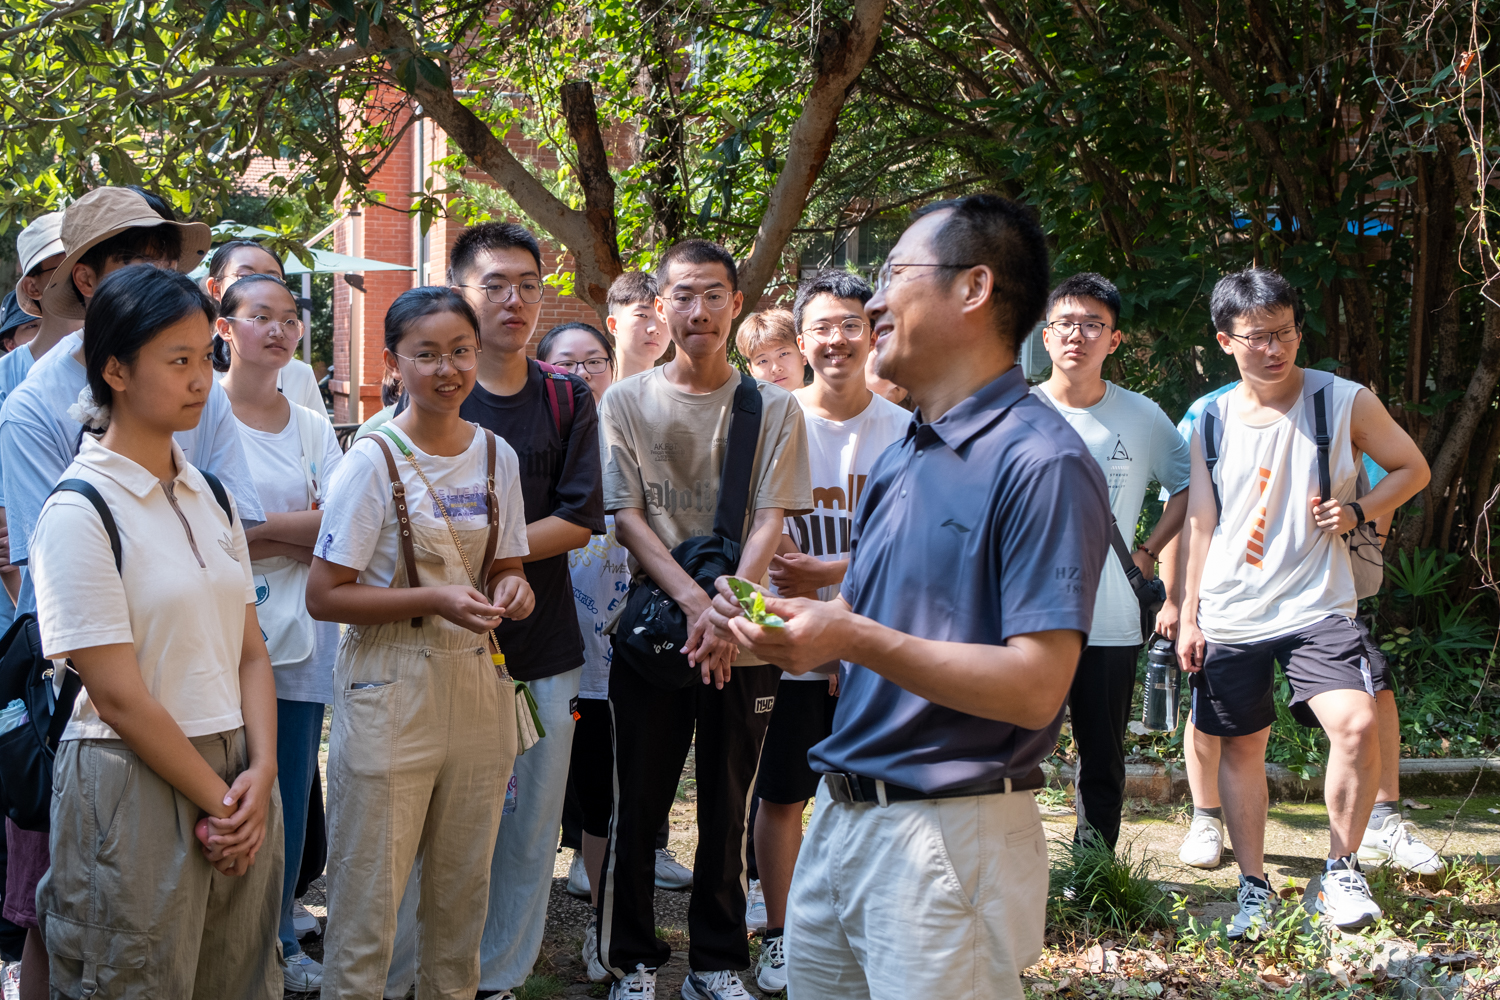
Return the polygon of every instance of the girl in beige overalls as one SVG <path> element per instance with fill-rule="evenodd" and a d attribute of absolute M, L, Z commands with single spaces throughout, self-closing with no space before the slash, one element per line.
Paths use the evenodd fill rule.
<path fill-rule="evenodd" d="M 419 999 L 474 997 L 491 859 L 518 740 L 514 686 L 495 652 L 490 631 L 501 618 L 524 618 L 534 602 L 520 565 L 527 548 L 517 457 L 507 443 L 459 418 L 459 408 L 476 381 L 477 321 L 462 297 L 445 288 L 407 291 L 391 307 L 385 321 L 385 365 L 403 379 L 412 405 L 378 432 L 355 443 L 327 488 L 327 500 L 307 589 L 307 606 L 315 618 L 349 623 L 335 666 L 333 723 L 329 759 L 328 935 L 325 945 L 324 998 L 380 998 L 389 965 L 401 895 L 418 852 L 422 854 Z"/>

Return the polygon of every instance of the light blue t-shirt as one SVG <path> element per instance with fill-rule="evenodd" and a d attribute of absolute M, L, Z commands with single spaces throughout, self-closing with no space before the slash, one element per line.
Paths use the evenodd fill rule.
<path fill-rule="evenodd" d="M 1192 403 L 1182 419 L 1177 425 L 1178 432 L 1190 446 L 1197 421 L 1209 404 L 1236 387 L 1240 381 L 1234 381 L 1208 393 Z M 1371 488 L 1375 486 L 1386 476 L 1386 472 L 1373 461 L 1368 454 L 1363 454 L 1362 458 Z M 1160 495 L 1160 499 L 1164 504 L 1170 497 L 1164 489 Z"/>
<path fill-rule="evenodd" d="M 0 358 L 0 405 L 26 376 L 34 365 L 34 357 L 29 343 L 17 347 Z M 0 634 L 7 630 L 14 619 L 15 605 L 11 600 L 7 591 L 0 587 Z M 3 477 L 0 477 L 0 508 L 4 508 L 3 489 Z"/>
<path fill-rule="evenodd" d="M 68 412 L 87 382 L 86 367 L 72 355 L 82 346 L 81 330 L 64 338 L 33 367 L 0 407 L 0 473 L 9 529 L 12 564 L 22 567 L 22 585 L 17 607 L 21 612 L 35 611 L 35 600 L 26 566 L 30 538 L 46 499 L 78 451 L 83 428 Z M 244 457 L 240 436 L 227 395 L 217 383 L 212 384 L 198 427 L 173 435 L 190 463 L 217 476 L 234 499 L 246 529 L 264 521 L 262 508 Z"/>

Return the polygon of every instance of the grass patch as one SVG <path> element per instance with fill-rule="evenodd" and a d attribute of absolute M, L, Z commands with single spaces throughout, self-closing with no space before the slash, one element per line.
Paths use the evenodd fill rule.
<path fill-rule="evenodd" d="M 1154 861 L 1144 855 L 1137 860 L 1130 845 L 1123 845 L 1121 857 L 1096 841 L 1088 840 L 1080 844 L 1053 844 L 1048 905 L 1048 924 L 1069 930 L 1088 932 L 1108 930 L 1141 931 L 1171 927 L 1171 902 L 1152 878 L 1157 867 Z"/>
<path fill-rule="evenodd" d="M 563 995 L 567 988 L 567 984 L 557 976 L 549 974 L 534 974 L 529 976 L 524 984 L 515 990 L 516 1000 L 550 1000 Z"/>

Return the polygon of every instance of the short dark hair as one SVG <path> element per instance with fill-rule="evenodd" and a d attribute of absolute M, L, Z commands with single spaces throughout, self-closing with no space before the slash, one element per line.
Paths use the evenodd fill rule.
<path fill-rule="evenodd" d="M 1122 301 L 1117 287 L 1105 277 L 1093 272 L 1081 272 L 1064 280 L 1053 289 L 1046 301 L 1046 314 L 1050 315 L 1052 309 L 1060 300 L 1089 298 L 1098 301 L 1111 311 L 1113 327 L 1118 327 Z"/>
<path fill-rule="evenodd" d="M 485 251 L 492 252 L 519 247 L 530 253 L 534 259 L 538 273 L 542 273 L 541 247 L 535 236 L 522 225 L 506 222 L 486 222 L 469 227 L 460 234 L 450 250 L 447 277 L 450 284 L 463 284 L 459 279 L 472 267 L 478 254 Z"/>
<path fill-rule="evenodd" d="M 230 316 L 241 306 L 242 301 L 257 284 L 270 282 L 281 288 L 291 295 L 295 306 L 296 298 L 282 280 L 272 275 L 254 274 L 238 280 L 225 291 L 221 298 L 218 311 L 220 316 Z M 216 332 L 213 338 L 213 368 L 221 373 L 229 371 L 231 366 L 231 353 L 228 343 Z"/>
<path fill-rule="evenodd" d="M 914 213 L 915 220 L 940 211 L 952 212 L 931 240 L 937 262 L 955 268 L 989 265 L 995 277 L 990 297 L 999 331 L 1014 351 L 1045 313 L 1045 303 L 1050 281 L 1049 257 L 1045 238 L 1030 209 L 1014 201 L 991 194 L 976 194 L 957 199 L 948 199 L 928 204 Z"/>
<path fill-rule="evenodd" d="M 1210 299 L 1210 310 L 1215 329 L 1226 333 L 1231 332 L 1234 320 L 1240 316 L 1263 312 L 1280 307 L 1292 308 L 1296 327 L 1301 330 L 1305 316 L 1305 306 L 1295 288 L 1279 272 L 1253 267 L 1226 275 L 1216 283 Z"/>
<path fill-rule="evenodd" d="M 612 283 L 607 294 L 607 307 L 611 312 L 614 308 L 653 302 L 658 293 L 658 284 L 655 277 L 649 272 L 631 271 L 620 274 Z"/>
<path fill-rule="evenodd" d="M 270 256 L 276 263 L 284 281 L 285 275 L 284 264 L 278 255 L 256 241 L 247 239 L 236 239 L 225 242 L 214 249 L 209 264 L 208 277 L 216 280 L 222 278 L 236 252 L 242 249 L 253 248 Z"/>
<path fill-rule="evenodd" d="M 579 321 L 571 321 L 554 326 L 546 332 L 537 347 L 536 356 L 539 361 L 548 362 L 552 348 L 559 337 L 570 330 L 582 330 L 593 336 L 604 349 L 612 372 L 616 367 L 616 358 L 614 349 L 609 340 L 600 330 L 590 324 Z"/>
<path fill-rule="evenodd" d="M 102 376 L 110 357 L 128 366 L 135 362 L 142 348 L 164 329 L 199 311 L 211 322 L 216 313 L 213 301 L 189 278 L 177 271 L 141 264 L 126 267 L 112 273 L 102 281 L 88 306 L 83 333 L 83 347 L 88 383 L 97 404 L 106 405 L 112 403 L 112 390 Z"/>
<path fill-rule="evenodd" d="M 448 287 L 438 286 L 422 286 L 404 291 L 392 304 L 385 315 L 384 328 L 384 347 L 394 353 L 412 323 L 428 316 L 443 313 L 453 313 L 463 318 L 474 330 L 477 344 L 479 335 L 479 324 L 474 311 L 463 297 Z"/>
<path fill-rule="evenodd" d="M 830 268 L 819 272 L 811 278 L 800 282 L 792 310 L 794 329 L 800 333 L 802 326 L 802 315 L 807 304 L 817 295 L 828 295 L 841 300 L 856 300 L 863 304 L 868 302 L 873 296 L 873 290 L 867 282 L 853 273 L 837 268 Z"/>
<path fill-rule="evenodd" d="M 737 264 L 732 254 L 720 244 L 705 239 L 686 239 L 678 242 L 667 249 L 658 264 L 656 274 L 657 286 L 664 286 L 667 282 L 667 275 L 672 264 L 679 262 L 690 264 L 705 264 L 718 263 L 724 266 L 727 271 L 732 291 L 738 291 L 738 281 Z"/>

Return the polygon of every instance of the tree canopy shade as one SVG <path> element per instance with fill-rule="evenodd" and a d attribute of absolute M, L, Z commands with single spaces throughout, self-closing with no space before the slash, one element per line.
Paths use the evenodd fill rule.
<path fill-rule="evenodd" d="M 459 203 L 521 212 L 574 254 L 574 293 L 599 308 L 610 278 L 685 234 L 720 238 L 743 258 L 742 284 L 750 301 L 851 227 L 891 236 L 916 203 L 985 188 L 1033 204 L 1054 241 L 1056 275 L 1097 269 L 1122 286 L 1129 337 L 1114 374 L 1176 411 L 1233 373 L 1211 338 L 1206 296 L 1221 273 L 1256 263 L 1281 269 L 1302 288 L 1310 306 L 1305 363 L 1337 367 L 1378 392 L 1419 441 L 1433 466 L 1432 484 L 1397 525 L 1400 545 L 1457 548 L 1473 537 L 1500 452 L 1500 271 L 1494 246 L 1499 56 L 1481 0 L 840 0 L 816 4 L 655 0 L 460 0 L 398 7 L 362 0 L 93 0 L 10 0 L 1 14 L 0 215 L 13 221 L 100 182 L 144 182 L 190 213 L 213 214 L 253 156 L 279 157 L 285 220 L 363 191 L 415 109 L 444 129 L 453 148 L 453 186 L 419 192 L 415 210 L 429 215 Z M 523 136 L 559 154 L 560 168 L 518 157 L 506 140 Z M 462 180 L 459 168 L 483 170 L 505 195 L 484 194 Z"/>

